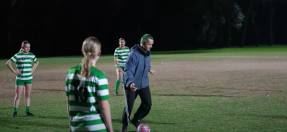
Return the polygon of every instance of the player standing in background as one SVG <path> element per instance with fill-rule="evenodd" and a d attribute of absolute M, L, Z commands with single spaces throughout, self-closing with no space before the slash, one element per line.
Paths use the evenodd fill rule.
<path fill-rule="evenodd" d="M 33 116 L 32 112 L 31 114 L 30 111 L 30 94 L 32 89 L 33 79 L 32 73 L 34 72 L 37 67 L 39 63 L 39 62 L 33 53 L 29 52 L 30 50 L 30 43 L 27 41 L 23 41 L 21 45 L 21 49 L 20 49 L 19 53 L 17 53 L 9 60 L 8 60 L 6 64 L 11 71 L 15 74 L 16 74 L 15 86 L 16 96 L 15 94 L 14 105 L 14 112 L 12 116 L 12 117 L 16 117 L 17 116 L 18 108 L 22 92 L 22 91 L 25 87 L 25 100 L 26 112 L 26 116 Z M 14 64 L 16 61 L 16 66 L 17 70 L 14 70 L 13 66 L 11 65 L 12 61 Z M 32 62 L 34 62 L 34 64 L 32 67 Z"/>
<path fill-rule="evenodd" d="M 116 48 L 114 54 L 114 59 L 117 76 L 117 79 L 115 85 L 115 90 L 114 95 L 118 95 L 118 89 L 120 85 L 121 81 L 121 77 L 123 73 L 125 66 L 126 60 L 130 52 L 129 48 L 126 46 L 124 45 L 126 44 L 125 39 L 121 38 L 119 40 L 119 47 Z"/>
<path fill-rule="evenodd" d="M 65 89 L 67 97 L 67 106 L 70 124 L 70 131 L 82 131 L 105 132 L 113 132 L 111 118 L 110 108 L 108 100 L 109 98 L 108 81 L 106 75 L 96 67 L 96 63 L 100 56 L 101 52 L 101 43 L 97 38 L 93 37 L 89 37 L 84 40 L 82 47 L 82 53 L 84 56 L 82 63 L 72 68 L 67 72 L 66 81 L 66 85 Z"/>

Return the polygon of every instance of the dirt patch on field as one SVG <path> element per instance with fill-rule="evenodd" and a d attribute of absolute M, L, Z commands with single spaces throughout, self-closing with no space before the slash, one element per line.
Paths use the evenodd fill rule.
<path fill-rule="evenodd" d="M 196 61 L 190 62 L 187 60 L 183 62 L 171 61 L 159 62 L 152 62 L 152 69 L 156 70 L 156 75 L 150 75 L 150 83 L 152 94 L 160 96 L 170 95 L 193 96 L 242 96 L 250 94 L 262 94 L 269 95 L 286 92 L 287 84 L 286 77 L 287 79 L 287 59 L 253 58 L 249 58 L 246 56 L 237 60 L 234 58 L 218 61 Z M 67 70 L 72 67 L 62 67 L 55 67 L 55 70 L 43 70 L 37 69 L 33 76 L 34 76 L 33 93 L 42 92 L 64 92 L 65 86 L 65 77 Z M 10 72 L 7 67 L 7 70 L 1 72 L 0 81 L 1 92 L 0 93 L 0 98 L 13 98 L 15 94 L 15 87 L 14 83 L 15 79 L 15 75 Z M 114 66 L 112 63 L 103 65 L 98 64 L 98 68 L 106 73 L 109 81 L 109 87 L 110 93 L 114 93 L 114 88 L 116 77 Z M 120 94 L 122 91 L 120 88 Z"/>
<path fill-rule="evenodd" d="M 246 59 L 248 60 L 232 61 L 218 61 L 196 62 L 165 62 L 158 65 L 152 67 L 156 69 L 158 74 L 154 76 L 150 76 L 151 84 L 154 87 L 158 87 L 165 90 L 157 91 L 155 94 L 163 95 L 172 93 L 170 91 L 174 94 L 188 95 L 192 96 L 201 95 L 213 95 L 236 96 L 242 96 L 250 94 L 259 93 L 268 95 L 287 91 L 286 90 L 287 83 L 286 79 L 287 75 L 287 60 L 277 60 L 277 61 L 266 59 L 262 60 L 252 59 Z"/>

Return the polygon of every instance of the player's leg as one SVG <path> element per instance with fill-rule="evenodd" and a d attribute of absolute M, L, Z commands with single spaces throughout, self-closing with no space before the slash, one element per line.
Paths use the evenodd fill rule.
<path fill-rule="evenodd" d="M 150 110 L 152 105 L 151 98 L 150 89 L 148 85 L 147 87 L 142 89 L 138 90 L 138 93 L 141 99 L 141 104 L 137 111 L 134 115 L 133 120 L 132 118 L 131 122 L 136 128 L 139 124 L 141 119 L 142 119 L 148 114 Z"/>
<path fill-rule="evenodd" d="M 121 81 L 121 77 L 123 73 L 123 70 L 119 67 L 116 66 L 117 79 L 115 85 L 115 90 L 114 95 L 118 95 L 118 91 Z"/>
<path fill-rule="evenodd" d="M 16 79 L 15 85 L 16 83 L 15 88 L 15 92 L 14 107 L 14 112 L 12 116 L 12 117 L 16 117 L 17 116 L 18 108 L 21 97 L 22 92 L 24 87 L 24 83 L 20 81 L 17 81 Z"/>
<path fill-rule="evenodd" d="M 26 82 L 25 87 L 25 100 L 26 112 L 26 116 L 33 116 L 32 112 L 31 114 L 30 111 L 30 95 L 32 88 L 32 83 L 30 82 Z"/>
<path fill-rule="evenodd" d="M 128 123 L 130 116 L 127 116 L 131 114 L 133 108 L 134 102 L 138 94 L 137 91 L 133 91 L 130 89 L 126 87 L 125 88 L 125 92 L 124 90 L 125 94 L 126 101 L 127 107 L 126 105 L 123 111 L 122 122 L 123 126 L 122 130 L 125 129 L 127 129 L 127 127 L 129 123 Z M 127 114 L 126 109 L 128 109 L 128 113 Z"/>

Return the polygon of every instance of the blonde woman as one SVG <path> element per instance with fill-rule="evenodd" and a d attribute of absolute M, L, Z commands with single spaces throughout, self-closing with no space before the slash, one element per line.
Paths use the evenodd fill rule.
<path fill-rule="evenodd" d="M 70 131 L 76 132 L 77 131 L 82 131 L 105 132 L 113 132 L 111 119 L 110 108 L 108 100 L 109 98 L 108 81 L 106 75 L 96 67 L 96 63 L 100 56 L 101 52 L 101 43 L 97 38 L 93 37 L 89 37 L 84 40 L 82 47 L 82 53 L 84 56 L 82 60 L 82 63 L 72 68 L 67 72 L 66 79 L 66 85 L 65 89 L 67 97 L 67 106 L 70 124 Z"/>
<path fill-rule="evenodd" d="M 6 64 L 11 71 L 15 74 L 16 74 L 15 86 L 16 96 L 15 94 L 14 105 L 14 112 L 12 116 L 12 117 L 16 117 L 17 116 L 18 108 L 21 96 L 23 89 L 25 89 L 25 100 L 26 112 L 26 116 L 33 116 L 32 112 L 31 114 L 30 111 L 30 94 L 32 89 L 33 79 L 32 73 L 34 72 L 37 67 L 39 63 L 39 62 L 33 53 L 29 52 L 30 50 L 30 43 L 27 41 L 23 41 L 21 45 L 21 48 L 19 52 L 15 54 L 12 58 L 8 60 Z M 17 70 L 14 70 L 13 65 L 12 67 L 11 63 L 16 63 L 16 66 Z M 31 64 L 34 62 L 34 65 Z"/>

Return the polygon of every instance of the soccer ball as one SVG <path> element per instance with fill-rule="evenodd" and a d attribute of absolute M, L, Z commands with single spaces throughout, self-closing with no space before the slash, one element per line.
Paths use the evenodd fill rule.
<path fill-rule="evenodd" d="M 150 132 L 150 129 L 148 125 L 146 124 L 140 124 L 137 128 L 137 132 Z"/>

